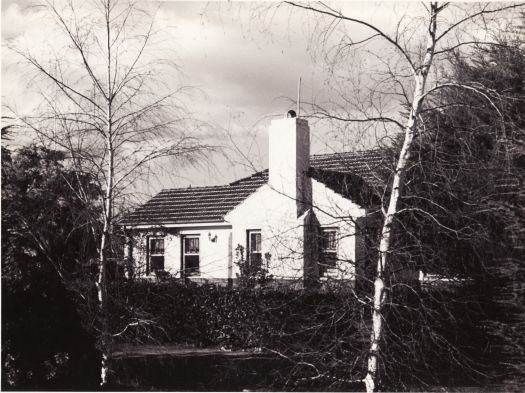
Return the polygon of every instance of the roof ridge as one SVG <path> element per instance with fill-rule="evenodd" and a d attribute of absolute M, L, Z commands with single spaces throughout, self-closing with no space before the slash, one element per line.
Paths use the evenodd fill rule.
<path fill-rule="evenodd" d="M 268 172 L 268 169 L 264 169 L 264 170 L 259 171 L 251 174 L 251 175 L 235 180 L 234 181 L 229 183 L 227 186 L 230 186 L 235 185 L 240 182 L 243 181 L 247 180 L 253 177 L 258 175 L 262 175 L 266 172 Z"/>
<path fill-rule="evenodd" d="M 227 185 L 221 184 L 223 185 L 205 186 L 201 186 L 195 187 L 191 186 L 191 185 L 187 187 L 171 188 L 164 188 L 159 191 L 160 192 L 155 195 L 158 195 L 163 192 L 170 191 L 190 190 L 206 189 L 217 188 L 228 187 L 228 185 Z"/>
<path fill-rule="evenodd" d="M 227 184 L 211 186 L 190 187 L 170 188 L 162 189 L 159 194 L 163 192 L 170 191 L 190 190 L 207 189 L 218 188 L 223 187 L 225 188 L 237 185 L 241 182 L 248 180 L 256 176 L 260 175 L 264 175 L 264 173 L 270 171 L 267 167 L 266 169 L 252 173 L 252 174 L 239 179 L 233 181 Z M 313 154 L 309 157 L 335 156 L 346 154 L 351 154 L 355 153 L 357 154 L 364 153 L 381 152 L 380 148 L 376 148 L 372 149 L 362 150 L 339 152 L 319 154 Z"/>
<path fill-rule="evenodd" d="M 314 154 L 309 155 L 312 157 L 326 156 L 335 155 L 352 154 L 371 153 L 379 152 L 382 150 L 379 148 L 373 148 L 375 149 L 359 150 L 352 151 L 336 152 L 330 153 Z"/>

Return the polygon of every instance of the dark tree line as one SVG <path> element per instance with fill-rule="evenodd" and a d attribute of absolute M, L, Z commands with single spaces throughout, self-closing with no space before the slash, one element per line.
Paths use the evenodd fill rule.
<path fill-rule="evenodd" d="M 62 39 L 46 42 L 46 36 L 38 44 L 54 48 L 43 54 L 16 39 L 6 44 L 36 87 L 41 86 L 37 93 L 40 99 L 39 107 L 24 113 L 7 104 L 7 112 L 39 142 L 67 153 L 68 176 L 62 176 L 64 187 L 69 187 L 68 196 L 95 205 L 95 209 L 87 208 L 88 220 L 78 216 L 71 217 L 70 226 L 82 225 L 82 230 L 89 235 L 89 247 L 94 243 L 98 257 L 89 256 L 82 264 L 96 262 L 96 276 L 91 277 L 97 292 L 97 324 L 98 348 L 101 352 L 100 382 L 102 386 L 107 384 L 110 376 L 113 332 L 108 331 L 109 307 L 115 264 L 120 252 L 118 221 L 135 196 L 130 190 L 154 170 L 162 171 L 166 164 L 201 163 L 211 147 L 202 143 L 197 134 L 206 128 L 203 123 L 194 119 L 188 108 L 187 95 L 191 89 L 183 83 L 178 66 L 164 58 L 170 49 L 161 45 L 154 17 L 148 4 L 125 0 L 88 1 L 84 2 L 43 0 L 39 5 L 52 26 L 60 31 Z M 79 253 L 88 244 L 77 244 Z M 43 253 L 47 245 L 41 245 L 40 249 Z M 97 192 L 92 195 L 93 186 Z"/>
<path fill-rule="evenodd" d="M 398 271 L 422 271 L 424 279 L 424 296 L 412 302 L 400 298 L 405 295 L 402 285 L 393 288 L 394 298 L 389 310 L 389 318 L 402 320 L 416 315 L 420 323 L 410 325 L 418 330 L 420 339 L 417 343 L 390 330 L 387 338 L 413 352 L 435 349 L 437 354 L 464 377 L 463 382 L 505 383 L 507 388 L 523 385 L 525 343 L 522 334 L 525 321 L 523 290 L 525 226 L 525 56 L 520 40 L 476 49 L 467 53 L 457 51 L 449 59 L 447 78 L 451 88 L 443 89 L 423 111 L 426 125 L 419 130 L 396 225 L 401 229 L 396 237 L 393 258 Z M 436 377 L 443 372 L 443 362 L 420 364 Z M 472 90 L 454 87 L 459 84 L 472 87 Z M 399 356 L 389 351 L 394 358 Z"/>
<path fill-rule="evenodd" d="M 72 193 L 68 183 L 80 181 L 90 185 L 90 176 L 81 177 L 67 169 L 65 153 L 31 145 L 13 152 L 3 147 L 2 152 L 2 371 L 2 389 L 91 389 L 97 386 L 99 356 L 95 348 L 95 341 L 84 325 L 79 310 L 81 292 L 65 285 L 94 273 L 91 269 L 90 261 L 96 254 L 93 235 L 86 225 L 96 206 L 89 206 Z M 91 184 L 93 203 L 98 188 Z M 3 136 L 8 137 L 8 129 L 3 129 Z"/>

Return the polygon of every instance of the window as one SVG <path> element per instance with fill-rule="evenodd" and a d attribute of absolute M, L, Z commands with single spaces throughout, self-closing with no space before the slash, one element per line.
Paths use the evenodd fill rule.
<path fill-rule="evenodd" d="M 183 236 L 182 241 L 182 265 L 183 263 L 182 270 L 184 275 L 188 276 L 195 275 L 199 275 L 200 255 L 200 249 L 199 240 L 200 240 L 198 235 L 189 235 L 187 236 Z"/>
<path fill-rule="evenodd" d="M 149 271 L 155 271 L 164 269 L 164 238 L 160 237 L 149 237 Z"/>
<path fill-rule="evenodd" d="M 321 276 L 325 275 L 328 269 L 332 269 L 336 267 L 337 257 L 338 233 L 337 228 L 321 228 L 320 235 L 320 252 L 319 271 L 319 275 Z"/>
<path fill-rule="evenodd" d="M 249 230 L 248 235 L 247 260 L 250 267 L 255 268 L 260 268 L 262 264 L 261 243 L 261 230 Z"/>

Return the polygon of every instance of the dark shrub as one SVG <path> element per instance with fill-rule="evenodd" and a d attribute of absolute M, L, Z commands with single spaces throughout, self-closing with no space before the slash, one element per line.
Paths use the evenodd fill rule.
<path fill-rule="evenodd" d="M 92 390 L 98 386 L 100 371 L 100 357 L 95 348 L 95 341 L 81 325 L 81 321 L 71 295 L 47 263 L 39 263 L 36 259 L 23 255 L 17 255 L 17 261 L 22 266 L 31 266 L 30 269 L 20 271 L 17 277 L 6 276 L 2 277 L 2 389 L 26 390 L 30 389 L 53 390 Z"/>

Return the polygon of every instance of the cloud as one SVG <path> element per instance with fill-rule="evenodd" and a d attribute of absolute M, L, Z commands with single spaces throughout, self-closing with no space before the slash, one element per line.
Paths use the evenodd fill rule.
<path fill-rule="evenodd" d="M 11 0 L 2 0 L 2 22 L 1 26 L 2 40 L 4 42 L 17 37 L 34 28 L 40 28 L 42 15 L 42 7 L 39 7 L 33 0 L 23 0 L 19 1 Z"/>
<path fill-rule="evenodd" d="M 283 97 L 296 98 L 298 78 L 302 76 L 302 97 L 305 101 L 320 96 L 321 100 L 329 97 L 330 89 L 325 86 L 326 66 L 322 61 L 315 62 L 312 57 L 315 46 L 317 21 L 305 12 L 287 7 L 276 8 L 279 4 L 184 2 L 138 2 L 156 13 L 157 38 L 165 50 L 147 53 L 154 56 L 164 56 L 180 65 L 187 84 L 198 87 L 204 94 L 194 94 L 189 104 L 191 111 L 203 120 L 217 124 L 219 128 L 228 129 L 242 148 L 251 154 L 258 155 L 257 165 L 266 166 L 267 127 L 270 117 L 286 113 L 292 104 Z M 41 9 L 25 7 L 29 2 L 2 1 L 2 40 L 23 44 L 45 57 L 50 54 L 51 47 L 63 47 L 66 43 L 43 15 Z M 2 60 L 2 99 L 28 108 L 36 104 L 25 87 L 28 78 L 17 65 L 13 58 L 6 58 L 5 51 Z M 381 3 L 371 6 L 353 3 L 344 6 L 351 12 L 388 24 L 392 14 Z M 328 134 L 323 127 L 312 128 L 315 152 L 330 151 Z M 195 174 L 195 184 L 214 184 L 218 178 L 199 180 Z M 226 172 L 225 179 L 231 181 L 231 174 L 244 174 L 243 169 Z M 166 74 L 162 75 L 168 83 L 176 75 Z M 356 29 L 355 34 L 361 34 L 363 29 Z M 332 39 L 340 37 L 336 33 Z"/>
<path fill-rule="evenodd" d="M 257 26 L 255 21 L 250 21 L 250 7 L 241 8 L 224 5 L 181 4 L 176 2 L 163 5 L 159 17 L 164 29 L 171 29 L 176 40 L 175 45 L 182 60 L 183 69 L 190 78 L 190 83 L 204 90 L 208 96 L 208 103 L 204 102 L 202 110 L 218 117 L 220 122 L 228 120 L 223 114 L 232 111 L 249 115 L 254 121 L 272 113 L 284 113 L 289 105 L 282 100 L 275 100 L 281 97 L 296 97 L 298 77 L 303 76 L 303 87 L 311 89 L 320 84 L 323 75 L 313 64 L 307 50 L 307 37 L 288 31 L 275 21 L 271 26 Z M 282 39 L 274 41 L 279 35 Z M 271 33 L 262 29 L 271 29 Z"/>

